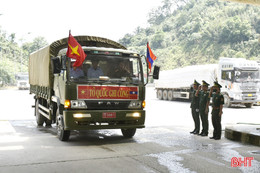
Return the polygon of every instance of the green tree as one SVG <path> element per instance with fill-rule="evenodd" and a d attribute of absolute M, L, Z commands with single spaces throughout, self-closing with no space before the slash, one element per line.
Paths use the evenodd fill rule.
<path fill-rule="evenodd" d="M 139 27 L 136 32 L 130 36 L 127 33 L 124 38 L 119 41 L 122 42 L 128 47 L 141 53 L 145 53 L 145 46 L 142 46 L 146 40 L 150 42 L 150 45 L 157 57 L 155 64 L 160 65 L 163 70 L 189 65 L 212 63 L 217 63 L 220 56 L 233 57 L 243 57 L 249 59 L 260 59 L 260 46 L 259 42 L 260 34 L 260 20 L 259 16 L 260 12 L 260 8 L 256 6 L 212 0 L 165 0 L 160 7 L 155 8 L 150 14 L 149 17 L 148 22 L 150 26 L 141 31 Z"/>
<path fill-rule="evenodd" d="M 17 44 L 16 40 L 16 36 L 14 32 L 10 35 L 9 35 L 4 31 L 3 31 L 0 26 L 0 82 L 1 86 L 4 84 L 8 85 L 16 83 L 15 82 L 15 75 L 19 72 L 27 72 L 28 70 L 28 66 L 29 54 L 32 52 L 37 50 L 48 44 L 47 43 L 46 40 L 42 37 L 38 37 L 34 39 L 32 43 L 24 43 L 21 47 Z"/>
<path fill-rule="evenodd" d="M 153 36 L 151 44 L 151 48 L 155 49 L 159 49 L 164 47 L 164 43 L 163 45 L 164 41 L 164 33 L 162 32 L 157 32 L 156 35 Z"/>
<path fill-rule="evenodd" d="M 35 38 L 34 38 L 33 42 L 28 42 L 23 44 L 22 46 L 23 50 L 29 53 L 29 54 L 42 48 L 43 47 L 48 45 L 48 44 L 45 38 L 43 37 L 37 37 Z"/>
<path fill-rule="evenodd" d="M 220 35 L 220 43 L 236 43 L 244 41 L 248 41 L 250 37 L 251 34 L 252 36 L 251 30 L 251 26 L 248 20 L 241 20 L 240 18 L 236 16 L 237 17 L 233 17 L 225 22 Z"/>

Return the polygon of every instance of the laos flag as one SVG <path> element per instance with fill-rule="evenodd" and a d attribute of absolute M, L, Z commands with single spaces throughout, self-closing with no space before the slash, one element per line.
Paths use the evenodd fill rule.
<path fill-rule="evenodd" d="M 149 46 L 149 42 L 147 42 L 147 61 L 149 66 L 148 66 L 150 70 L 151 73 L 151 69 L 153 65 L 154 59 L 155 61 L 157 57 L 155 56 L 151 50 L 151 48 Z"/>

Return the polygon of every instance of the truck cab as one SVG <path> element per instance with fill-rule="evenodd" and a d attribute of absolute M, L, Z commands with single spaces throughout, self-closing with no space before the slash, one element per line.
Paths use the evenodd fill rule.
<path fill-rule="evenodd" d="M 219 65 L 219 82 L 222 86 L 221 92 L 223 93 L 225 101 L 225 106 L 229 107 L 232 104 L 243 104 L 247 107 L 251 107 L 254 103 L 259 101 L 259 94 L 258 96 L 259 90 L 258 84 L 259 80 L 259 68 L 256 61 L 251 61 L 241 58 L 220 58 Z"/>
<path fill-rule="evenodd" d="M 147 69 L 143 69 L 141 58 L 138 54 L 127 50 L 123 50 L 107 48 L 87 47 L 83 47 L 83 49 L 87 55 L 87 56 L 81 67 L 73 67 L 74 59 L 67 58 L 65 55 L 65 51 L 60 51 L 61 63 L 64 65 L 60 72 L 55 74 L 54 81 L 54 93 L 53 100 L 59 98 L 62 105 L 59 109 L 58 122 L 62 118 L 64 122 L 64 127 L 65 131 L 71 129 L 75 130 L 94 129 L 106 129 L 121 128 L 124 136 L 133 136 L 136 128 L 144 128 L 145 114 L 145 84 L 147 79 L 145 79 L 143 73 L 147 74 Z"/>

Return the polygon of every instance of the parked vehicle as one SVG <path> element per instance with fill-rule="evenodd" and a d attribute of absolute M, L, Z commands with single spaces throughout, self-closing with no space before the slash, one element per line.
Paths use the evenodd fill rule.
<path fill-rule="evenodd" d="M 253 103 L 260 100 L 259 95 L 259 89 L 258 85 L 259 79 L 259 68 L 256 61 L 251 61 L 241 58 L 220 58 L 219 63 L 215 64 L 201 65 L 189 66 L 182 68 L 166 71 L 162 71 L 160 75 L 160 79 L 156 82 L 155 87 L 157 93 L 157 97 L 164 100 L 185 99 L 191 99 L 191 86 L 194 80 L 200 81 L 204 80 L 211 84 L 211 86 L 216 79 L 222 86 L 221 91 L 224 96 L 225 102 L 225 106 L 229 107 L 233 104 L 243 104 L 247 107 L 251 107 Z"/>
<path fill-rule="evenodd" d="M 29 78 L 28 73 L 19 73 L 15 75 L 15 77 L 18 89 L 20 90 L 25 89 L 29 89 L 30 85 L 29 84 Z"/>

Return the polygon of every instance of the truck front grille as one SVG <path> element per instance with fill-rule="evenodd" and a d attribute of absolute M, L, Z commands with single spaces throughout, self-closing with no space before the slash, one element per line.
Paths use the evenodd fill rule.
<path fill-rule="evenodd" d="M 244 91 L 249 91 L 253 92 L 257 90 L 257 86 L 253 83 L 254 84 L 248 83 L 243 83 L 240 87 L 241 90 Z"/>
<path fill-rule="evenodd" d="M 242 94 L 242 99 L 245 100 L 257 100 L 257 96 L 256 93 L 242 92 L 243 96 Z"/>
<path fill-rule="evenodd" d="M 26 85 L 26 82 L 20 82 L 20 85 Z"/>
<path fill-rule="evenodd" d="M 122 110 L 128 109 L 128 107 L 130 103 L 130 101 L 95 101 L 89 102 L 89 101 L 87 102 L 86 100 L 86 104 L 89 110 L 93 110 L 97 109 L 102 110 L 120 110 L 124 109 Z"/>

